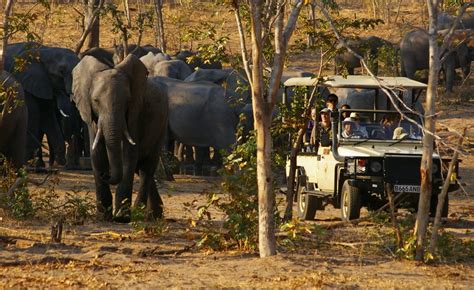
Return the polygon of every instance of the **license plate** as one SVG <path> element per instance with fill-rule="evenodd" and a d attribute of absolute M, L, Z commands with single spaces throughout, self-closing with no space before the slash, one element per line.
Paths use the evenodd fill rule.
<path fill-rule="evenodd" d="M 416 193 L 420 193 L 421 191 L 421 186 L 413 185 L 394 185 L 394 191 L 397 192 L 403 192 Z"/>

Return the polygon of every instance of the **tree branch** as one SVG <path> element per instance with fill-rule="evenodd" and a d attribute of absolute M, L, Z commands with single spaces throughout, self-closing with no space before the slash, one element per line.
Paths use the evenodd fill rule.
<path fill-rule="evenodd" d="M 78 42 L 75 47 L 74 52 L 77 54 L 79 54 L 82 47 L 88 35 L 89 35 L 93 28 L 93 26 L 99 16 L 100 11 L 102 8 L 105 2 L 105 0 L 99 0 L 99 4 L 95 10 L 93 10 L 91 21 L 90 21 L 85 29 L 82 34 Z M 90 0 L 92 4 L 89 3 L 88 5 L 93 5 L 94 1 Z"/>
<path fill-rule="evenodd" d="M 250 68 L 249 59 L 245 37 L 242 21 L 240 14 L 238 0 L 234 0 L 233 4 L 236 21 L 239 34 L 241 49 L 243 64 L 244 70 L 245 70 L 251 89 L 253 86 L 253 81 L 251 72 Z"/>

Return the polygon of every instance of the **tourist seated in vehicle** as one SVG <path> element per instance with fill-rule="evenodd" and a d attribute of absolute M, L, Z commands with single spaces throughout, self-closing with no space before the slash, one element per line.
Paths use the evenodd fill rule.
<path fill-rule="evenodd" d="M 392 139 L 397 140 L 404 140 L 409 138 L 409 136 L 408 134 L 403 127 L 398 127 L 394 130 Z"/>
<path fill-rule="evenodd" d="M 331 127 L 330 114 L 331 112 L 327 107 L 320 111 L 321 121 L 319 124 L 319 134 L 318 139 L 320 146 L 331 146 L 332 142 L 332 134 Z"/>
<path fill-rule="evenodd" d="M 344 138 L 368 138 L 368 133 L 365 127 L 360 124 L 360 117 L 358 113 L 356 112 L 352 112 L 349 117 L 344 119 L 343 123 L 344 129 L 345 127 L 344 123 L 347 122 L 351 122 L 354 124 L 349 124 L 351 128 L 348 127 L 352 133 L 353 134 L 349 135 L 345 134 L 352 137 L 346 137 L 343 135 Z"/>
<path fill-rule="evenodd" d="M 358 120 L 353 113 L 351 113 L 351 117 L 345 118 L 342 123 L 343 127 L 342 136 L 344 138 L 358 138 L 356 139 L 364 138 L 368 138 L 367 131 L 361 131 L 361 127 Z"/>
<path fill-rule="evenodd" d="M 330 111 L 334 111 L 337 107 L 338 103 L 338 96 L 335 94 L 329 94 L 327 98 L 326 99 L 326 109 L 327 107 Z"/>
<path fill-rule="evenodd" d="M 350 113 L 351 113 L 350 111 L 346 111 L 341 113 L 342 119 L 344 119 L 348 117 L 350 117 Z M 343 110 L 349 110 L 351 109 L 350 105 L 346 104 L 342 105 L 340 109 Z"/>
<path fill-rule="evenodd" d="M 383 130 L 385 134 L 385 138 L 383 139 L 392 139 L 392 138 L 395 128 L 399 127 L 400 117 L 398 114 L 388 114 L 384 115 L 381 121 L 381 123 Z"/>
<path fill-rule="evenodd" d="M 315 144 L 314 140 L 311 140 L 311 138 L 315 129 L 316 120 L 317 116 L 315 107 L 311 111 L 311 117 L 308 121 L 306 127 L 306 131 L 304 136 L 303 137 L 303 142 L 305 147 L 305 151 L 311 152 Z"/>

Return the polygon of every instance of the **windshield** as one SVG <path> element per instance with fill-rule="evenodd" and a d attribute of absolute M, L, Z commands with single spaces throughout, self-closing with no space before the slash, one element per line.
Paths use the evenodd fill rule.
<path fill-rule="evenodd" d="M 421 124 L 420 117 L 412 113 L 404 112 L 404 115 L 418 123 L 414 124 L 397 112 L 391 111 L 356 110 L 339 110 L 339 138 L 343 141 L 382 140 L 422 140 L 421 130 L 416 124 Z"/>

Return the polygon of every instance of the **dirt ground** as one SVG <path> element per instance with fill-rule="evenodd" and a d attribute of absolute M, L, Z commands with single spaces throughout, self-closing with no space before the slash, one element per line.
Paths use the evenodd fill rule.
<path fill-rule="evenodd" d="M 389 244 L 384 239 L 380 224 L 372 222 L 362 222 L 355 226 L 347 225 L 335 228 L 330 226 L 340 222 L 339 211 L 329 206 L 323 211 L 318 212 L 316 221 L 302 223 L 313 232 L 306 235 L 292 247 L 284 246 L 279 238 L 279 252 L 277 256 L 262 259 L 253 251 L 239 251 L 235 250 L 215 251 L 197 248 L 196 244 L 202 232 L 197 228 L 190 227 L 190 220 L 197 220 L 197 206 L 206 204 L 206 194 L 212 192 L 219 193 L 220 178 L 176 175 L 176 181 L 160 183 L 159 189 L 165 205 L 165 219 L 162 223 L 163 233 L 156 235 L 150 235 L 138 230 L 132 225 L 88 221 L 82 225 L 65 225 L 62 243 L 50 243 L 51 222 L 30 220 L 21 222 L 4 217 L 0 218 L 0 287 L 79 287 L 96 288 L 203 287 L 329 287 L 356 288 L 360 287 L 407 288 L 471 288 L 474 282 L 474 257 L 464 254 L 457 258 L 430 264 L 423 264 L 398 258 Z M 474 241 L 474 156 L 470 154 L 462 157 L 461 172 L 463 189 L 450 196 L 450 209 L 445 231 L 457 238 L 467 241 Z M 62 171 L 56 176 L 59 181 L 54 190 L 61 196 L 70 191 L 83 196 L 93 196 L 94 186 L 91 171 Z M 474 104 L 468 102 L 461 106 L 451 105 L 446 107 L 450 113 L 440 116 L 439 122 L 458 130 L 466 126 L 474 126 Z M 221 224 L 223 214 L 212 208 L 211 215 L 216 224 Z M 47 187 L 47 183 L 39 187 L 30 186 L 30 191 L 38 192 Z M 44 175 L 35 174 L 35 180 L 44 180 Z M 284 197 L 280 194 L 278 198 L 281 202 Z M 468 146 L 472 148 L 472 139 Z M 368 214 L 364 209 L 363 216 Z"/>
<path fill-rule="evenodd" d="M 175 182 L 162 182 L 159 189 L 165 205 L 165 220 L 159 223 L 163 233 L 153 235 L 136 229 L 132 224 L 103 223 L 88 221 L 81 225 L 65 225 L 61 243 L 51 243 L 50 236 L 52 222 L 45 219 L 13 220 L 0 210 L 0 288 L 23 287 L 36 288 L 40 287 L 135 288 L 166 287 L 236 287 L 257 288 L 331 287 L 344 288 L 471 288 L 474 283 L 474 256 L 456 251 L 457 257 L 430 264 L 422 264 L 398 258 L 387 238 L 390 234 L 390 228 L 373 221 L 362 222 L 355 226 L 331 227 L 340 222 L 339 211 L 329 206 L 323 211 L 317 213 L 317 221 L 305 222 L 301 226 L 311 229 L 311 233 L 302 234 L 292 247 L 283 244 L 284 233 L 279 233 L 278 256 L 262 259 L 253 251 L 215 251 L 197 248 L 196 244 L 203 230 L 191 227 L 190 222 L 197 219 L 197 207 L 206 203 L 206 193 L 219 191 L 220 179 L 177 175 Z M 471 152 L 474 144 L 472 138 L 467 146 L 471 151 L 463 156 L 460 170 L 462 189 L 450 196 L 450 212 L 444 230 L 462 241 L 474 241 L 474 157 Z M 62 6 L 48 17 L 48 21 L 39 23 L 35 28 L 44 37 L 45 44 L 73 47 L 79 35 L 79 27 L 75 19 L 78 15 L 70 6 Z M 451 128 L 459 131 L 468 126 L 474 127 L 474 102 L 465 100 L 461 102 L 447 101 L 440 105 L 442 113 L 439 117 L 440 129 Z M 70 193 L 94 199 L 94 186 L 91 171 L 66 171 L 61 170 L 54 177 L 60 181 L 54 188 L 60 197 Z M 387 23 L 379 29 L 365 32 L 398 41 L 403 32 L 415 25 L 419 25 L 422 18 L 412 6 L 403 4 L 397 30 Z M 167 27 L 171 27 L 181 19 L 189 17 L 193 23 L 201 23 L 210 18 L 200 11 L 178 11 L 166 8 L 165 13 Z M 291 66 L 306 69 L 314 69 L 314 60 L 310 54 L 291 58 Z M 345 1 L 344 15 L 365 15 L 359 1 Z M 178 39 L 178 32 L 171 28 L 167 31 L 172 49 L 193 48 L 192 44 L 183 44 Z M 216 24 L 227 17 L 232 20 L 221 26 L 226 31 L 236 31 L 234 22 L 222 9 L 211 18 Z M 110 46 L 113 40 L 108 29 L 101 29 L 102 46 Z M 213 209 L 211 214 L 216 226 L 222 223 L 223 214 Z M 233 32 L 231 39 L 231 52 L 238 52 L 238 39 Z M 39 194 L 48 188 L 48 182 L 39 187 L 30 186 L 30 191 Z M 146 31 L 143 43 L 155 43 L 150 31 Z M 32 178 L 42 180 L 45 175 L 33 174 Z M 110 19 L 103 19 L 104 26 L 110 25 Z M 283 200 L 281 193 L 277 199 Z"/>

